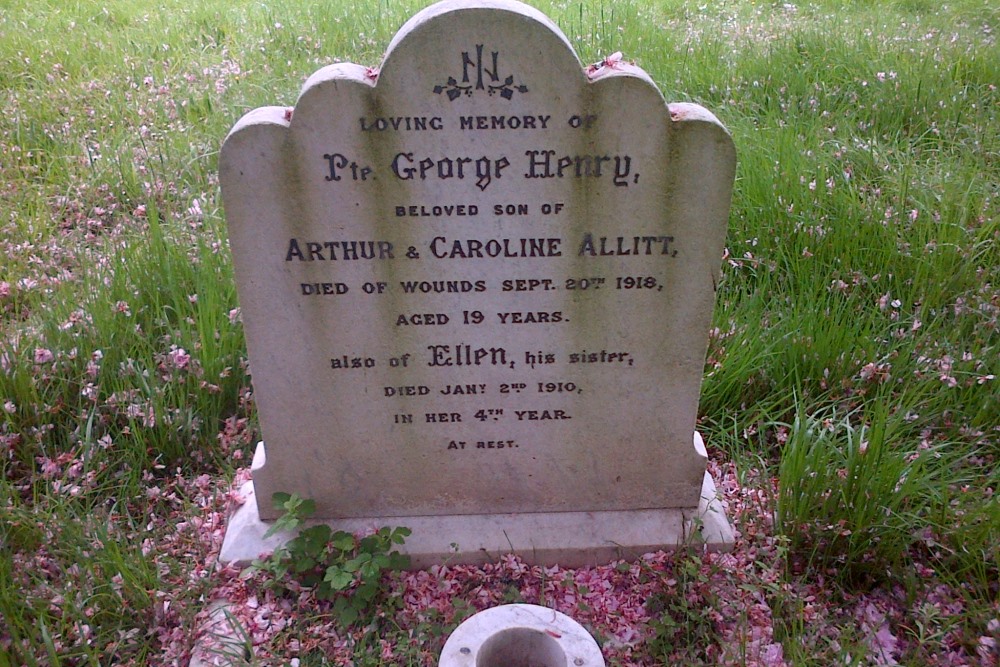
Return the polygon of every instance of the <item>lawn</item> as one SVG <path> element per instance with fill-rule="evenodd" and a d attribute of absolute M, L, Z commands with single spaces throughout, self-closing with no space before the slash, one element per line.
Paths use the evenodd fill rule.
<path fill-rule="evenodd" d="M 234 664 L 434 665 L 446 635 L 474 610 L 513 600 L 552 606 L 582 622 L 601 642 L 609 665 L 996 665 L 1000 660 L 1000 330 L 1000 9 L 987 0 L 819 0 L 810 3 L 601 0 L 532 3 L 554 19 L 587 63 L 619 51 L 648 71 L 669 101 L 694 101 L 712 110 L 731 131 L 740 161 L 699 413 L 713 471 L 740 536 L 731 555 L 682 550 L 592 569 L 537 568 L 507 556 L 490 566 L 386 574 L 353 624 L 293 579 L 216 565 L 225 521 L 259 435 L 217 177 L 218 147 L 235 120 L 258 105 L 292 105 L 305 78 L 337 60 L 376 66 L 396 29 L 426 3 L 366 1 L 5 1 L 0 8 L 0 511 L 0 665 L 187 665 L 197 638 L 210 643 L 209 602 L 227 599 L 236 640 L 217 650 Z"/>

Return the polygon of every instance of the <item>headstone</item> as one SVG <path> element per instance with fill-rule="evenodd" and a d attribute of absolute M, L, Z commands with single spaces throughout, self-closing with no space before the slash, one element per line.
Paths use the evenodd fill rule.
<path fill-rule="evenodd" d="M 238 121 L 221 148 L 221 180 L 262 439 L 254 458 L 252 496 L 230 526 L 223 560 L 246 559 L 272 544 L 258 539 L 275 515 L 271 494 L 284 491 L 316 500 L 319 518 L 348 529 L 401 524 L 414 530 L 407 544 L 416 564 L 483 560 L 512 550 L 536 562 L 584 564 L 675 545 L 698 537 L 719 548 L 732 541 L 731 529 L 717 505 L 696 423 L 699 392 L 734 178 L 735 153 L 730 136 L 711 113 L 694 104 L 667 104 L 647 74 L 616 55 L 584 67 L 561 31 L 540 12 L 512 0 L 448 1 L 421 11 L 399 30 L 378 70 L 348 63 L 324 67 L 307 80 L 294 108 L 264 107 Z"/>

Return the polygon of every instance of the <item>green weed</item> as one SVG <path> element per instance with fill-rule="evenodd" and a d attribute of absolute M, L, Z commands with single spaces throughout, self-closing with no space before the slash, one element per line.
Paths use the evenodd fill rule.
<path fill-rule="evenodd" d="M 255 560 L 249 571 L 264 570 L 273 577 L 272 585 L 280 586 L 283 579 L 290 575 L 306 587 L 312 588 L 319 599 L 333 601 L 332 612 L 345 627 L 359 622 L 370 623 L 378 609 L 378 605 L 386 602 L 382 581 L 383 573 L 403 569 L 409 564 L 409 558 L 395 550 L 395 545 L 402 545 L 411 532 L 406 527 L 381 528 L 371 535 L 359 538 L 345 531 L 334 531 L 325 523 L 303 528 L 303 524 L 315 511 L 315 502 L 295 495 L 274 493 L 274 508 L 284 511 L 268 531 L 267 536 L 286 531 L 295 532 L 296 536 L 274 552 L 268 560 Z"/>

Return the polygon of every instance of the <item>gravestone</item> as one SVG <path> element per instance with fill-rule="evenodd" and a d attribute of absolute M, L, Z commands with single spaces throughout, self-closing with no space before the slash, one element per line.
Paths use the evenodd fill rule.
<path fill-rule="evenodd" d="M 532 562 L 583 565 L 699 540 L 723 549 L 733 535 L 717 501 L 695 425 L 703 367 L 734 179 L 735 155 L 730 136 L 711 113 L 694 104 L 667 104 L 647 74 L 618 56 L 584 67 L 560 29 L 537 10 L 510 0 L 437 3 L 413 17 L 392 40 L 380 69 L 336 63 L 308 78 L 294 108 L 266 107 L 249 112 L 232 129 L 221 150 L 220 175 L 263 443 L 256 449 L 245 503 L 229 524 L 222 560 L 248 560 L 287 536 L 263 540 L 275 492 L 296 493 L 317 502 L 317 518 L 348 531 L 399 524 L 413 529 L 407 545 L 415 564 L 482 561 L 513 550 Z"/>

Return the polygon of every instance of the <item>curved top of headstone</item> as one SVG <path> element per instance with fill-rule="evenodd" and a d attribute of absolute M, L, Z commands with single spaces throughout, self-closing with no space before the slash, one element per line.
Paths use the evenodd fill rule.
<path fill-rule="evenodd" d="M 386 59 L 403 39 L 437 18 L 454 12 L 476 10 L 498 11 L 508 12 L 514 20 L 530 19 L 549 29 L 575 57 L 572 46 L 560 29 L 544 14 L 533 7 L 515 0 L 443 0 L 422 10 L 409 19 L 400 29 L 389 44 L 386 53 Z M 472 13 L 473 20 L 479 19 Z"/>
<path fill-rule="evenodd" d="M 317 70 L 305 82 L 298 97 L 299 103 L 315 89 L 329 82 L 354 82 L 381 91 L 392 88 L 429 85 L 454 102 L 483 93 L 487 96 L 505 96 L 514 103 L 518 97 L 571 96 L 573 78 L 581 85 L 596 84 L 621 76 L 642 80 L 663 100 L 662 94 L 652 79 L 641 67 L 623 60 L 618 53 L 591 65 L 583 65 L 569 40 L 556 24 L 540 11 L 516 0 L 442 0 L 415 14 L 394 35 L 378 68 L 352 63 L 335 63 Z M 517 53 L 522 58 L 529 56 L 544 64 L 545 78 L 528 84 L 512 72 L 490 70 L 490 54 L 471 51 L 469 67 L 483 65 L 500 79 L 477 91 L 478 81 L 462 81 L 466 72 L 462 62 L 445 61 L 440 54 L 472 49 L 484 40 L 495 41 L 504 39 L 507 51 Z M 231 130 L 232 135 L 248 125 L 271 122 L 289 126 L 292 116 L 281 107 L 266 107 L 248 112 Z M 674 110 L 671 120 L 677 122 L 686 120 L 706 122 L 726 130 L 712 113 L 700 106 L 685 104 L 687 111 Z"/>

